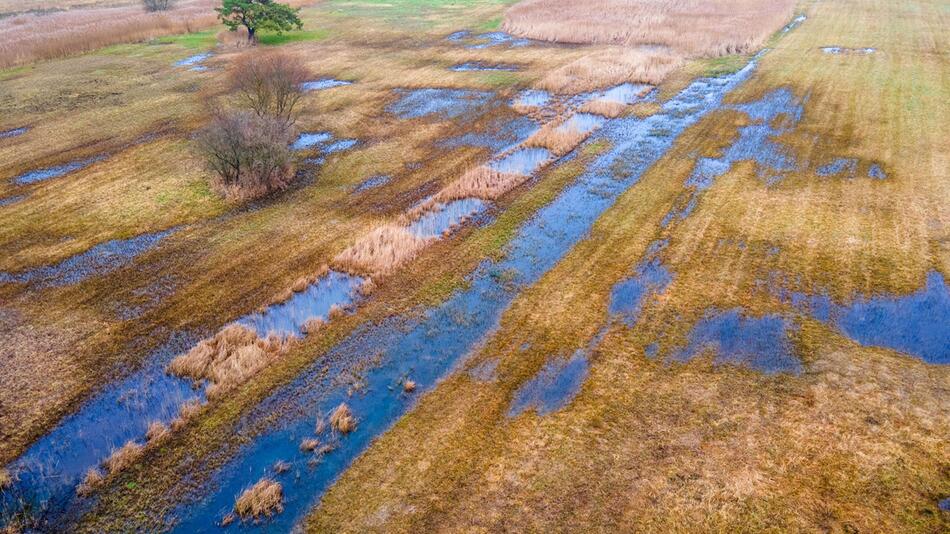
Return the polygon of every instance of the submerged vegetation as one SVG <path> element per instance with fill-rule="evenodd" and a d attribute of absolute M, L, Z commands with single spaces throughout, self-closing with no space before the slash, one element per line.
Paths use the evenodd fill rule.
<path fill-rule="evenodd" d="M 944 531 L 948 526 L 950 401 L 948 209 L 946 67 L 935 50 L 948 49 L 945 18 L 933 0 L 750 1 L 364 0 L 293 2 L 179 0 L 153 13 L 137 1 L 0 1 L 0 66 L 0 97 L 0 343 L 0 531 L 505 531 L 515 523 L 532 531 Z"/>

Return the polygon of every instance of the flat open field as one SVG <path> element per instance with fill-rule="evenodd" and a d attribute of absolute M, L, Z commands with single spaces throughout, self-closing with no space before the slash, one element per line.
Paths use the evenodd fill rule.
<path fill-rule="evenodd" d="M 741 2 L 498 0 L 327 0 L 299 3 L 302 30 L 261 33 L 252 47 L 213 20 L 182 29 L 135 15 L 136 31 L 40 53 L 36 39 L 0 59 L 0 171 L 0 532 L 251 532 L 947 532 L 950 528 L 950 54 L 950 10 L 943 0 L 852 0 Z M 293 129 L 290 185 L 254 199 L 224 193 L 201 153 L 202 130 L 240 102 L 230 73 L 261 54 L 294 58 L 308 72 Z M 98 9 L 139 9 L 133 2 L 0 2 L 0 13 L 49 12 L 0 18 L 86 17 Z M 204 20 L 215 1 L 180 2 Z"/>

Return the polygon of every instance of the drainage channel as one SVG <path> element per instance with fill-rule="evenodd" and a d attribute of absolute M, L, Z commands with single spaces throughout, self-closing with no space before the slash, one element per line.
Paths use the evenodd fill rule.
<path fill-rule="evenodd" d="M 280 389 L 243 417 L 238 424 L 238 438 L 248 443 L 215 472 L 203 491 L 188 496 L 173 514 L 177 532 L 262 529 L 288 531 L 299 522 L 354 459 L 413 406 L 415 397 L 431 388 L 497 326 L 503 313 L 522 289 L 533 284 L 587 234 L 595 221 L 667 151 L 683 131 L 720 105 L 724 96 L 752 73 L 755 59 L 740 71 L 726 77 L 696 80 L 662 107 L 660 112 L 644 119 L 623 118 L 610 121 L 593 137 L 609 139 L 613 148 L 599 157 L 577 180 L 517 231 L 503 258 L 496 262 L 486 261 L 469 275 L 466 289 L 455 292 L 446 302 L 418 316 L 399 317 L 361 327 L 287 386 Z M 284 512 L 261 523 L 224 521 L 242 490 L 268 475 L 283 483 Z M 346 434 L 337 434 L 317 423 L 344 401 L 357 419 L 356 429 Z M 300 449 L 301 440 L 316 439 L 329 445 L 318 454 Z M 280 476 L 272 466 L 286 461 L 295 468 Z M 411 379 L 418 393 L 406 394 L 400 385 Z M 619 179 L 611 170 L 618 163 L 630 170 Z M 278 421 L 277 425 L 261 428 L 262 421 Z"/>

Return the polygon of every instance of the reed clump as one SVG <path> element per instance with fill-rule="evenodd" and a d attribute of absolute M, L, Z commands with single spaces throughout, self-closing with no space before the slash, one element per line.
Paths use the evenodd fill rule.
<path fill-rule="evenodd" d="M 393 224 L 387 224 L 373 230 L 334 258 L 334 264 L 342 270 L 359 274 L 378 275 L 383 275 L 391 273 L 398 267 L 411 260 L 429 244 L 430 240 L 412 234 L 406 228 Z"/>
<path fill-rule="evenodd" d="M 243 492 L 236 500 L 234 507 L 234 512 L 243 519 L 266 517 L 283 512 L 283 498 L 282 485 L 278 482 L 265 477 Z"/>
<path fill-rule="evenodd" d="M 356 426 L 356 420 L 349 408 L 345 403 L 341 403 L 331 414 L 329 419 L 331 428 L 340 433 L 345 434 L 355 430 Z"/>
<path fill-rule="evenodd" d="M 222 394 L 241 384 L 285 353 L 290 343 L 288 339 L 272 335 L 265 339 L 259 338 L 255 332 L 241 325 L 233 324 L 224 328 L 211 338 L 202 341 L 188 352 L 177 357 L 169 364 L 168 371 L 174 375 L 191 378 L 197 381 L 207 380 L 209 384 L 206 391 L 210 399 Z"/>
<path fill-rule="evenodd" d="M 529 138 L 525 141 L 524 145 L 528 147 L 538 147 L 545 148 L 557 156 L 561 156 L 570 152 L 590 136 L 591 131 L 584 132 L 572 126 L 564 128 L 563 124 L 549 123 L 543 126 Z"/>

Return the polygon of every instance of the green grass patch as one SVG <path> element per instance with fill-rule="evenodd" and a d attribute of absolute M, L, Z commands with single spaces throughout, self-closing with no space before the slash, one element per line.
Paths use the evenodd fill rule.
<path fill-rule="evenodd" d="M 703 76 L 710 77 L 717 77 L 732 74 L 742 69 L 748 62 L 748 56 L 735 54 L 703 60 Z"/>
<path fill-rule="evenodd" d="M 328 38 L 330 31 L 323 29 L 305 30 L 276 33 L 263 33 L 258 35 L 258 43 L 270 46 L 281 45 L 289 43 L 307 41 L 318 41 Z"/>
<path fill-rule="evenodd" d="M 508 87 L 520 83 L 520 77 L 516 74 L 511 72 L 502 71 L 498 72 L 489 72 L 481 75 L 483 82 L 493 87 Z"/>
<path fill-rule="evenodd" d="M 213 47 L 217 41 L 216 36 L 219 29 L 212 29 L 203 31 L 162 37 L 153 40 L 152 42 L 156 44 L 177 44 L 185 48 L 192 49 L 201 49 Z"/>
<path fill-rule="evenodd" d="M 475 27 L 475 30 L 480 31 L 495 31 L 500 29 L 502 20 L 502 17 L 496 17 L 483 22 Z"/>
<path fill-rule="evenodd" d="M 24 65 L 16 67 L 12 67 L 0 70 L 0 81 L 5 81 L 28 73 L 33 70 L 33 65 Z"/>

